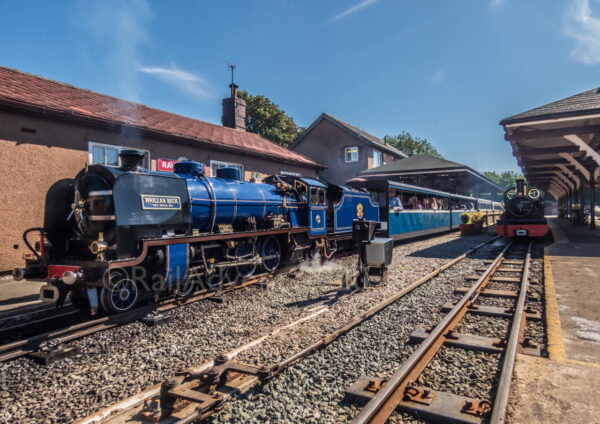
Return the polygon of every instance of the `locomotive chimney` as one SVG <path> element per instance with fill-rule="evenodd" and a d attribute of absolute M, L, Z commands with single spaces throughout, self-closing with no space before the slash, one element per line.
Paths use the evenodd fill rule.
<path fill-rule="evenodd" d="M 121 165 L 120 169 L 127 171 L 140 171 L 143 167 L 144 154 L 137 150 L 122 150 L 119 154 L 121 161 Z"/>
<path fill-rule="evenodd" d="M 524 184 L 525 186 L 525 180 L 521 178 L 520 178 L 516 180 L 516 189 L 517 195 L 522 196 L 525 194 L 525 189 Z"/>
<path fill-rule="evenodd" d="M 222 104 L 222 120 L 223 126 L 246 131 L 246 101 L 238 96 L 238 86 L 232 82 L 229 86 L 231 90 L 231 97 L 223 99 Z"/>

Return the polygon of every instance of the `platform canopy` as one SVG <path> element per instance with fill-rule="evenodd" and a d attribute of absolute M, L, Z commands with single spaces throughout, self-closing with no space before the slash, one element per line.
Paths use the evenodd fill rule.
<path fill-rule="evenodd" d="M 417 154 L 381 166 L 360 172 L 359 177 L 370 180 L 382 179 L 420 186 L 451 193 L 495 199 L 502 195 L 504 189 L 491 181 L 478 172 L 465 165 L 426 154 Z"/>
<path fill-rule="evenodd" d="M 549 192 L 558 200 L 575 197 L 582 203 L 584 186 L 592 189 L 590 198 L 594 198 L 594 189 L 600 177 L 600 89 L 596 88 L 555 102 L 544 105 L 504 119 L 500 123 L 505 131 L 505 139 L 511 143 L 514 154 L 529 183 Z"/>

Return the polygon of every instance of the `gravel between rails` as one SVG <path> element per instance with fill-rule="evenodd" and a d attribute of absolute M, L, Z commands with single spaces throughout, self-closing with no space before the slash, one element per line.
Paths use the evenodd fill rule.
<path fill-rule="evenodd" d="M 500 371 L 502 366 L 501 355 L 482 352 L 470 351 L 448 347 L 443 347 L 419 378 L 418 382 L 432 389 L 452 393 L 477 399 L 486 399 L 493 402 L 496 392 L 496 386 L 500 377 Z M 500 337 L 507 336 L 513 319 L 507 319 L 478 316 L 467 314 L 458 327 L 458 331 L 467 333 L 493 337 Z M 526 320 L 525 329 L 525 337 L 529 337 L 542 348 L 542 354 L 545 355 L 545 330 L 542 322 Z M 542 266 L 543 246 L 539 242 L 533 244 L 530 268 L 530 280 L 537 280 L 542 281 Z M 390 419 L 390 423 L 415 422 L 421 422 L 407 413 L 396 413 Z M 499 283 L 495 282 L 488 284 L 488 288 L 504 290 L 514 290 L 519 286 L 514 283 Z M 529 295 L 536 293 L 541 295 L 540 300 L 543 299 L 543 286 L 539 284 L 529 284 Z M 541 301 L 529 301 L 528 304 L 542 311 L 543 305 Z M 519 248 L 517 245 L 507 257 L 516 257 Z M 502 273 L 498 275 L 518 277 L 522 275 L 517 273 Z M 483 300 L 483 295 L 477 301 Z"/>
<path fill-rule="evenodd" d="M 409 343 L 410 335 L 416 328 L 434 326 L 444 315 L 440 308 L 452 295 L 453 289 L 464 284 L 465 278 L 472 274 L 474 268 L 483 266 L 483 258 L 489 258 L 492 247 L 487 245 L 477 253 L 462 261 L 429 282 L 418 288 L 327 346 L 288 368 L 272 380 L 234 401 L 226 403 L 223 411 L 211 418 L 211 423 L 257 423 L 261 422 L 312 423 L 329 423 L 348 422 L 359 412 L 358 407 L 343 403 L 344 391 L 362 375 L 388 376 L 403 363 L 417 346 Z M 281 351 L 287 348 L 277 343 L 286 343 L 287 338 L 245 352 L 243 356 L 245 361 L 256 363 L 275 361 L 281 359 Z"/>
<path fill-rule="evenodd" d="M 274 278 L 272 288 L 266 291 L 256 287 L 249 287 L 227 295 L 227 302 L 223 304 L 206 301 L 184 306 L 171 311 L 173 322 L 157 327 L 148 327 L 138 322 L 94 334 L 70 344 L 80 348 L 80 355 L 45 367 L 25 358 L 0 364 L 0 422 L 37 423 L 66 423 L 81 418 L 134 394 L 173 375 L 177 371 L 200 364 L 266 333 L 276 327 L 289 323 L 309 314 L 316 308 L 330 304 L 330 311 L 323 314 L 311 325 L 307 321 L 293 338 L 282 339 L 282 345 L 273 357 L 281 357 L 303 344 L 338 326 L 382 300 L 397 290 L 431 271 L 447 261 L 486 239 L 491 235 L 461 238 L 456 233 L 403 244 L 396 247 L 388 285 L 375 286 L 355 295 L 337 297 L 337 287 L 331 283 L 340 278 L 339 270 L 355 267 L 355 256 L 336 259 L 330 262 L 338 267 L 324 267 L 330 271 L 312 274 L 304 273 L 295 278 L 283 274 Z M 398 317 L 408 316 L 418 307 L 429 318 L 439 313 L 437 307 L 429 308 L 414 303 Z M 404 331 L 409 332 L 422 322 L 413 314 L 413 325 Z"/>

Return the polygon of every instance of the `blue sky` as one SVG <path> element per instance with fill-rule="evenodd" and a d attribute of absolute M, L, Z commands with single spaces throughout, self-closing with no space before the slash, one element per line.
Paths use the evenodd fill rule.
<path fill-rule="evenodd" d="M 220 123 L 220 99 L 228 95 L 229 76 L 226 61 L 237 63 L 236 83 L 253 93 L 266 95 L 291 114 L 299 125 L 307 126 L 323 111 L 381 137 L 405 131 L 428 139 L 446 158 L 467 164 L 478 170 L 516 170 L 516 162 L 498 124 L 499 119 L 600 85 L 600 0 L 358 0 L 154 1 L 148 0 L 56 1 L 0 0 L 0 64 L 67 83 L 215 123 Z"/>

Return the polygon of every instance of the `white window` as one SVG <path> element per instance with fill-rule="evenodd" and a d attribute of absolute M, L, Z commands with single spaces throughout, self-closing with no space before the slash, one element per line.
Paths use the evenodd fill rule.
<path fill-rule="evenodd" d="M 345 148 L 345 162 L 357 162 L 358 160 L 358 147 L 349 147 Z"/>
<path fill-rule="evenodd" d="M 94 142 L 88 142 L 89 159 L 88 157 L 89 164 L 97 164 L 117 167 L 120 166 L 120 161 L 119 154 L 122 150 L 131 149 L 131 147 L 110 145 Z M 139 151 L 144 154 L 145 158 L 144 159 L 143 167 L 149 169 L 150 165 L 150 154 L 148 150 L 133 149 Z"/>
<path fill-rule="evenodd" d="M 286 171 L 283 170 L 279 173 L 282 175 L 293 176 L 300 177 L 301 175 L 301 174 L 296 172 Z"/>
<path fill-rule="evenodd" d="M 378 167 L 382 165 L 383 165 L 383 157 L 382 152 L 378 151 L 373 151 L 373 167 Z"/>
<path fill-rule="evenodd" d="M 243 165 L 234 163 L 222 162 L 224 161 L 211 160 L 210 162 L 211 172 L 211 176 L 215 177 L 216 175 L 216 171 L 221 168 L 227 167 L 231 167 L 238 168 L 240 171 L 243 180 L 244 176 L 244 169 Z"/>

